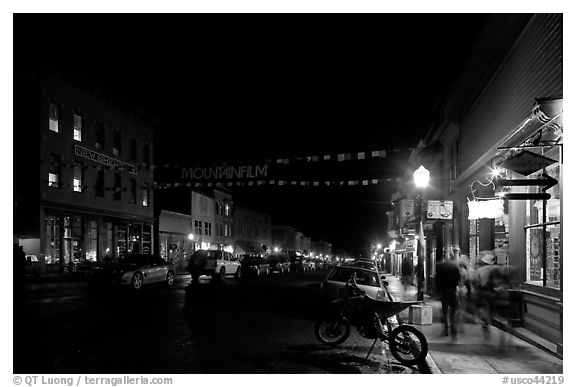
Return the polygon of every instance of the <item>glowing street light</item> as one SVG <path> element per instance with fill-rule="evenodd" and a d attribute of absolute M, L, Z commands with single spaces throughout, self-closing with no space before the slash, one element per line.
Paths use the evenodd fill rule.
<path fill-rule="evenodd" d="M 376 249 L 381 249 L 382 248 L 382 244 L 380 243 L 378 243 L 376 247 L 378 248 Z"/>
<path fill-rule="evenodd" d="M 423 237 L 422 223 L 423 219 L 422 215 L 423 203 L 423 191 L 428 185 L 430 178 L 430 173 L 422 164 L 413 174 L 415 185 L 418 190 L 417 198 L 418 208 L 416 214 L 416 218 L 419 230 L 419 234 Z M 425 270 L 426 254 L 425 242 L 424 238 L 419 238 L 418 243 L 420 247 L 420 251 L 418 253 L 418 264 L 417 279 L 418 286 L 417 301 L 424 301 L 424 293 L 426 286 L 425 282 L 426 278 Z"/>
<path fill-rule="evenodd" d="M 278 253 L 279 252 L 279 248 L 278 247 L 274 247 L 274 252 Z"/>
<path fill-rule="evenodd" d="M 188 236 L 189 241 L 190 240 L 193 240 L 194 238 L 194 236 L 191 232 Z"/>
<path fill-rule="evenodd" d="M 415 184 L 417 188 L 422 189 L 426 187 L 428 185 L 430 177 L 430 172 L 422 165 L 416 170 L 415 170 L 413 175 Z"/>

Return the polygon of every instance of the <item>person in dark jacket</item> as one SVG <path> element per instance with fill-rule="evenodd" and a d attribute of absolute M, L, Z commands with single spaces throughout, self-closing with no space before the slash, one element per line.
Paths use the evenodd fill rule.
<path fill-rule="evenodd" d="M 455 315 L 458 305 L 457 289 L 461 280 L 460 269 L 457 263 L 454 254 L 450 253 L 449 254 L 446 260 L 438 262 L 436 266 L 436 276 L 435 278 L 436 290 L 440 297 L 442 308 L 444 327 L 444 335 L 447 336 L 451 334 L 454 339 L 457 335 L 457 328 L 455 319 Z"/>

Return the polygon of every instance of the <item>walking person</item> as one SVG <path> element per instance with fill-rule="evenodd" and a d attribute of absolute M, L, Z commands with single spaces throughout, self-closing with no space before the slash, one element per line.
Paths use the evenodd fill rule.
<path fill-rule="evenodd" d="M 402 271 L 401 282 L 403 286 L 404 292 L 403 296 L 404 300 L 407 300 L 408 290 L 412 288 L 414 284 L 414 271 L 412 259 L 411 257 L 403 257 L 402 264 Z"/>
<path fill-rule="evenodd" d="M 489 251 L 481 251 L 479 259 L 476 279 L 477 297 L 477 313 L 482 323 L 483 331 L 487 337 L 490 333 L 489 329 L 492 322 L 493 306 L 494 300 L 496 296 L 496 284 L 499 271 L 497 266 L 494 263 L 494 255 Z"/>
<path fill-rule="evenodd" d="M 440 297 L 442 308 L 444 327 L 444 335 L 448 337 L 449 333 L 454 341 L 457 337 L 457 329 L 455 316 L 458 305 L 457 289 L 461 279 L 460 269 L 456 261 L 455 255 L 450 251 L 446 259 L 437 263 L 436 268 L 436 275 L 435 280 L 436 290 Z"/>

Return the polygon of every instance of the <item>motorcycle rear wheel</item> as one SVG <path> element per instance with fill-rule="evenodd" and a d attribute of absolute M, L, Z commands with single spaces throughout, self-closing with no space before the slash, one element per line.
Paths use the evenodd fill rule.
<path fill-rule="evenodd" d="M 350 324 L 347 319 L 343 318 L 337 320 L 329 320 L 325 319 L 320 321 L 316 324 L 315 331 L 316 336 L 321 343 L 328 345 L 338 345 L 344 342 L 349 337 L 351 328 L 350 329 Z"/>
<path fill-rule="evenodd" d="M 391 332 L 389 344 L 390 351 L 392 354 L 401 364 L 410 366 L 419 364 L 423 362 L 428 352 L 428 343 L 423 333 L 414 327 L 407 325 L 400 325 Z"/>

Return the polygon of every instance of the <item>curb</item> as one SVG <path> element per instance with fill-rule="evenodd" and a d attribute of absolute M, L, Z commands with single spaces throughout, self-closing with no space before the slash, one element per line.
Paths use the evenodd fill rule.
<path fill-rule="evenodd" d="M 437 365 L 433 358 L 432 358 L 430 350 L 429 351 L 425 359 L 423 366 L 422 373 L 431 374 L 442 374 L 442 373 L 440 369 Z"/>

